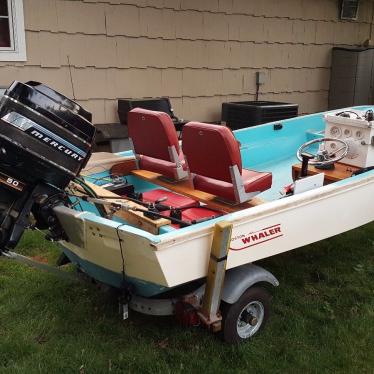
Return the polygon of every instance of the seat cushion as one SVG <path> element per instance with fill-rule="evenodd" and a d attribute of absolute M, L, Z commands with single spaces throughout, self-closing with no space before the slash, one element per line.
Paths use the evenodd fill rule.
<path fill-rule="evenodd" d="M 199 202 L 191 198 L 169 191 L 162 189 L 154 189 L 154 190 L 143 192 L 143 202 L 154 202 L 162 198 L 166 197 L 166 200 L 161 202 L 161 204 L 169 206 L 173 208 L 185 209 L 199 206 Z"/>
<path fill-rule="evenodd" d="M 223 213 L 203 207 L 199 207 L 197 208 L 191 208 L 187 209 L 182 212 L 182 219 L 191 222 L 197 221 L 198 222 L 203 220 L 212 219 L 221 216 Z"/>
<path fill-rule="evenodd" d="M 182 221 L 185 221 L 189 223 L 197 223 L 202 222 L 206 220 L 213 219 L 223 215 L 221 212 L 204 207 L 193 207 L 191 208 L 182 210 Z M 160 213 L 166 217 L 170 216 L 170 211 L 163 211 L 165 212 Z M 178 224 L 172 223 L 171 226 L 178 229 L 181 226 Z"/>
<path fill-rule="evenodd" d="M 175 179 L 175 170 L 177 166 L 176 164 L 172 162 L 146 156 L 142 155 L 139 155 L 139 168 L 145 170 L 151 171 L 162 175 L 171 179 Z M 184 159 L 181 163 L 184 170 L 186 166 Z"/>
<path fill-rule="evenodd" d="M 233 202 L 236 200 L 235 195 L 233 184 L 215 179 L 206 177 L 200 175 L 196 175 L 193 181 L 196 189 L 209 193 Z M 264 191 L 270 188 L 272 184 L 272 173 L 252 171 L 252 170 L 242 169 L 242 178 L 244 186 L 245 192 L 249 193 L 253 192 Z"/>

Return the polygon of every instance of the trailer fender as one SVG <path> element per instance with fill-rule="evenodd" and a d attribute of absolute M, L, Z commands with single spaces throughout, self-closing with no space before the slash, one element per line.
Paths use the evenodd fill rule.
<path fill-rule="evenodd" d="M 246 264 L 241 266 L 231 269 L 226 272 L 222 294 L 221 299 L 228 304 L 232 304 L 236 302 L 247 289 L 257 283 L 263 282 L 268 283 L 274 286 L 278 286 L 279 282 L 275 276 L 268 271 L 259 266 L 251 264 Z"/>

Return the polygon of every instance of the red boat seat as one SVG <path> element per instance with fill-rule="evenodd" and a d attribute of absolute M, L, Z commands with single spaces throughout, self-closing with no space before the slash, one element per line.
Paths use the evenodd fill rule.
<path fill-rule="evenodd" d="M 183 211 L 182 212 L 182 220 L 191 222 L 196 221 L 208 219 L 212 219 L 221 216 L 223 213 L 203 207 L 200 207 L 196 208 L 190 208 Z"/>
<path fill-rule="evenodd" d="M 194 188 L 211 194 L 234 203 L 242 203 L 251 199 L 256 195 L 270 188 L 272 184 L 272 174 L 270 173 L 243 169 L 239 144 L 230 129 L 224 126 L 200 123 L 198 122 L 191 122 L 183 127 L 183 149 L 190 171 L 193 175 Z"/>
<path fill-rule="evenodd" d="M 224 213 L 204 207 L 193 207 L 191 208 L 182 210 L 181 215 L 182 213 L 182 218 L 181 216 L 182 221 L 197 223 L 202 222 L 206 220 L 213 219 L 223 215 Z M 166 217 L 170 216 L 170 211 L 163 211 L 165 212 L 160 213 Z M 179 224 L 172 223 L 171 226 L 175 228 L 180 228 Z"/>
<path fill-rule="evenodd" d="M 169 191 L 162 189 L 156 189 L 142 193 L 143 198 L 143 202 L 150 202 L 152 203 L 158 200 L 166 197 L 167 199 L 160 203 L 171 207 L 172 208 L 187 209 L 185 208 L 197 207 L 199 206 L 199 202 L 191 198 Z"/>
<path fill-rule="evenodd" d="M 129 139 L 133 149 L 137 162 L 138 169 L 142 169 L 161 174 L 166 177 L 175 180 L 181 180 L 188 177 L 188 173 L 183 154 L 181 151 L 176 131 L 173 123 L 169 115 L 163 112 L 152 111 L 140 108 L 135 108 L 128 113 L 128 123 Z"/>

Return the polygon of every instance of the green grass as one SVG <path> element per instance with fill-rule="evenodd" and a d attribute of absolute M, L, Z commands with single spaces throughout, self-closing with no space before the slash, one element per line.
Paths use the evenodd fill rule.
<path fill-rule="evenodd" d="M 172 318 L 145 317 L 132 311 L 129 321 L 121 321 L 115 303 L 89 284 L 68 282 L 54 275 L 29 268 L 6 259 L 0 259 L 0 373 L 124 373 L 171 373 L 188 372 L 222 373 L 226 372 L 255 373 L 374 373 L 374 223 L 339 236 L 260 262 L 277 276 L 281 284 L 273 293 L 273 313 L 265 330 L 250 342 L 237 347 L 228 346 L 202 328 L 186 329 L 178 326 Z M 58 249 L 44 241 L 35 233 L 27 233 L 18 250 L 28 255 L 46 257 L 50 262 L 58 256 Z"/>

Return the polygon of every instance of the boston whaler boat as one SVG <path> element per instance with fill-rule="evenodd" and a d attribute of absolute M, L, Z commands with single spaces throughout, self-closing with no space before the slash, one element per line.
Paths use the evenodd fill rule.
<path fill-rule="evenodd" d="M 33 213 L 36 227 L 49 230 L 49 236 L 60 243 L 67 261 L 73 262 L 92 279 L 121 290 L 125 317 L 129 308 L 146 314 L 159 315 L 174 314 L 184 325 L 195 325 L 202 321 L 216 331 L 221 329 L 227 342 L 242 342 L 257 333 L 267 319 L 270 297 L 261 284 L 279 285 L 276 277 L 253 262 L 321 240 L 373 221 L 374 204 L 370 194 L 374 182 L 373 113 L 370 107 L 350 108 L 300 117 L 231 132 L 228 127 L 194 122 L 185 125 L 179 139 L 168 114 L 138 108 L 131 111 L 128 118 L 129 134 L 133 150 L 114 154 L 105 153 L 89 154 L 95 131 L 91 123 L 91 115 L 77 104 L 38 82 L 19 83 L 15 81 L 2 98 L 0 106 L 0 225 L 0 247 L 5 255 L 10 256 L 25 228 L 29 226 L 29 212 Z"/>

